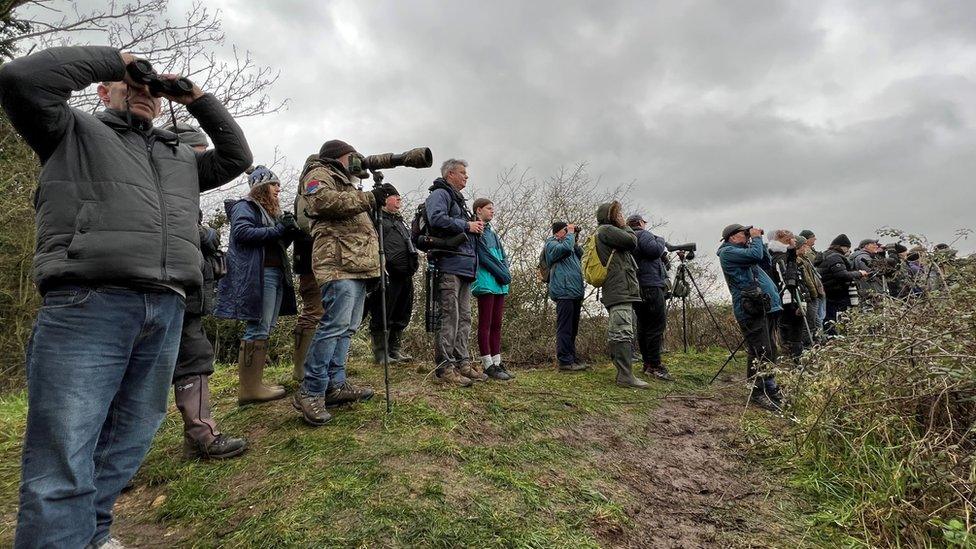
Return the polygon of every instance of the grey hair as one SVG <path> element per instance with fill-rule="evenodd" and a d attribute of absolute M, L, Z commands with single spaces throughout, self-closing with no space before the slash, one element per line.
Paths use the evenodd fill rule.
<path fill-rule="evenodd" d="M 457 170 L 460 167 L 468 167 L 468 162 L 462 159 L 456 159 L 452 158 L 447 160 L 442 164 L 441 169 L 441 173 L 442 177 L 446 177 L 449 172 Z"/>

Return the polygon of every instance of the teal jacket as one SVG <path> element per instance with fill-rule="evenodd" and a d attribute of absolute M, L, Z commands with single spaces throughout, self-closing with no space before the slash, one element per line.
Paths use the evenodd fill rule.
<path fill-rule="evenodd" d="M 549 296 L 552 300 L 569 299 L 576 300 L 584 298 L 584 284 L 581 265 L 582 249 L 577 245 L 576 234 L 570 233 L 561 241 L 552 236 L 547 239 L 545 246 L 545 258 L 550 270 L 550 276 L 548 285 Z"/>
<path fill-rule="evenodd" d="M 475 279 L 471 287 L 472 294 L 476 296 L 485 295 L 505 295 L 509 293 L 509 285 L 511 278 L 507 258 L 501 240 L 490 224 L 486 222 L 484 231 L 477 240 L 476 249 L 478 260 L 478 266 Z"/>
<path fill-rule="evenodd" d="M 738 245 L 727 242 L 722 243 L 717 252 L 720 259 L 720 264 L 731 294 L 733 302 L 733 311 L 736 318 L 744 321 L 747 317 L 741 305 L 741 296 L 742 290 L 758 285 L 771 299 L 771 312 L 783 311 L 781 298 L 775 284 L 764 269 L 770 267 L 771 263 L 770 253 L 760 238 L 755 237 L 748 244 Z"/>

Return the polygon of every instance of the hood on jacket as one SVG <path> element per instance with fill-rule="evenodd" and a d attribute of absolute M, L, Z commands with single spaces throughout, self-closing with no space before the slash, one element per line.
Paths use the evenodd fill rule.
<path fill-rule="evenodd" d="M 767 243 L 767 247 L 771 253 L 785 253 L 789 248 L 789 246 L 777 240 L 772 240 Z"/>
<path fill-rule="evenodd" d="M 449 191 L 453 194 L 454 193 L 458 193 L 458 191 L 451 186 L 443 177 L 439 177 L 434 180 L 432 184 L 428 190 L 433 191 L 437 189 L 444 189 Z"/>
<path fill-rule="evenodd" d="M 616 225 L 613 221 L 617 218 L 622 206 L 619 201 L 615 200 L 611 202 L 601 204 L 598 208 L 596 214 L 598 224 L 603 225 L 607 224 Z"/>
<path fill-rule="evenodd" d="M 95 113 L 95 117 L 103 123 L 112 128 L 118 131 L 135 131 L 155 136 L 157 141 L 174 147 L 178 144 L 179 140 L 177 135 L 170 131 L 152 126 L 152 123 L 133 116 L 127 116 L 127 112 L 113 109 L 106 109 Z"/>

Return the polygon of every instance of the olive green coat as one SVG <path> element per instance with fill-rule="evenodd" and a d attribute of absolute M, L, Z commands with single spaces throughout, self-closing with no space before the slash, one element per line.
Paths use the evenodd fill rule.
<path fill-rule="evenodd" d="M 596 233 L 596 249 L 601 262 L 606 265 L 612 250 L 613 256 L 609 263 L 607 277 L 602 288 L 601 301 L 607 308 L 624 303 L 637 303 L 642 301 L 637 274 L 637 264 L 631 252 L 637 247 L 637 239 L 633 230 L 628 227 L 620 227 L 612 223 L 621 207 L 620 202 L 614 201 L 600 205 L 597 211 L 597 220 L 599 224 Z"/>

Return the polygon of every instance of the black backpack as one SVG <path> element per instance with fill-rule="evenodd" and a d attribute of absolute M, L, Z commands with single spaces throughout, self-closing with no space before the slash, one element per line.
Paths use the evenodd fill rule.
<path fill-rule="evenodd" d="M 425 203 L 421 202 L 417 207 L 410 226 L 410 237 L 416 249 L 427 252 L 429 248 L 430 238 L 430 225 L 426 215 L 426 210 Z"/>

